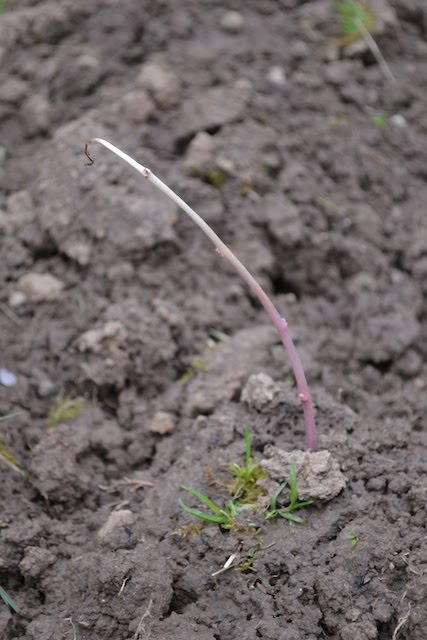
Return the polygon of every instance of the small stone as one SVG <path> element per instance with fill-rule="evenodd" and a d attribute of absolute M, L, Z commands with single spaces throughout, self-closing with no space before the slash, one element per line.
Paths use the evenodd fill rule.
<path fill-rule="evenodd" d="M 6 369 L 2 368 L 0 368 L 0 384 L 5 387 L 12 387 L 16 385 L 17 383 L 17 378 L 13 373 Z"/>
<path fill-rule="evenodd" d="M 281 87 L 286 84 L 286 76 L 283 67 L 279 66 L 272 66 L 268 71 L 267 78 L 271 84 Z"/>
<path fill-rule="evenodd" d="M 99 328 L 89 330 L 82 334 L 78 339 L 76 344 L 79 351 L 84 352 L 100 353 L 103 348 L 103 340 L 114 338 L 118 342 L 125 340 L 127 333 L 126 329 L 122 323 L 118 321 L 109 321 Z"/>
<path fill-rule="evenodd" d="M 183 165 L 187 173 L 194 176 L 204 176 L 214 170 L 214 166 L 213 155 L 215 147 L 214 137 L 203 131 L 197 133 L 191 142 L 186 153 Z"/>
<path fill-rule="evenodd" d="M 354 73 L 355 66 L 353 62 L 349 61 L 336 61 L 338 62 L 333 62 L 327 65 L 325 72 L 325 77 L 326 81 L 333 85 L 338 86 L 344 84 L 351 78 Z"/>
<path fill-rule="evenodd" d="M 155 106 L 148 93 L 148 92 L 143 89 L 137 89 L 124 95 L 121 101 L 121 107 L 124 114 L 129 120 L 136 124 L 139 124 L 147 121 L 155 110 Z"/>
<path fill-rule="evenodd" d="M 64 287 L 64 283 L 54 276 L 46 273 L 28 273 L 20 278 L 17 283 L 17 287 L 18 291 L 25 295 L 27 299 L 33 302 L 38 302 L 53 301 L 58 299 Z"/>
<path fill-rule="evenodd" d="M 168 108 L 177 104 L 180 99 L 181 87 L 181 83 L 176 73 L 168 69 L 154 61 L 148 61 L 142 67 L 136 81 L 137 86 L 147 90 L 153 97 L 156 102 L 163 108 Z"/>
<path fill-rule="evenodd" d="M 195 98 L 190 98 L 183 103 L 177 129 L 180 139 L 184 138 L 201 130 L 207 130 L 240 120 L 244 115 L 252 98 L 253 90 L 252 84 L 247 79 L 240 79 L 231 86 L 219 85 L 208 89 Z"/>
<path fill-rule="evenodd" d="M 21 571 L 24 576 L 34 578 L 39 576 L 50 566 L 55 562 L 56 558 L 55 554 L 46 549 L 41 548 L 34 546 L 30 546 L 25 548 L 24 556 L 19 565 Z"/>
<path fill-rule="evenodd" d="M 265 458 L 259 464 L 267 471 L 271 479 L 279 482 L 288 481 L 290 466 L 292 462 L 295 466 L 299 500 L 305 500 L 309 499 L 327 501 L 339 494 L 346 484 L 346 480 L 340 469 L 338 462 L 334 459 L 329 451 L 319 451 L 315 452 L 301 451 L 286 452 L 274 446 L 267 446 L 264 451 Z"/>
<path fill-rule="evenodd" d="M 393 114 L 389 119 L 389 121 L 390 125 L 394 126 L 397 128 L 405 128 L 409 125 L 408 124 L 407 120 L 400 114 Z"/>
<path fill-rule="evenodd" d="M 156 433 L 162 435 L 172 432 L 175 426 L 175 416 L 172 414 L 167 412 L 159 411 L 154 416 L 152 420 L 149 428 L 152 433 Z"/>
<path fill-rule="evenodd" d="M 89 244 L 82 242 L 75 241 L 77 242 L 70 241 L 65 243 L 61 246 L 61 250 L 70 258 L 76 262 L 81 266 L 86 266 L 89 264 L 91 256 L 91 248 Z"/>
<path fill-rule="evenodd" d="M 2 83 L 0 89 L 0 101 L 3 102 L 13 104 L 17 104 L 21 102 L 27 93 L 28 87 L 27 83 L 17 78 L 12 78 Z"/>
<path fill-rule="evenodd" d="M 27 302 L 27 296 L 23 293 L 19 291 L 15 291 L 10 294 L 8 302 L 10 307 L 13 308 L 17 308 L 21 306 Z"/>
<path fill-rule="evenodd" d="M 301 40 L 294 43 L 290 48 L 290 55 L 292 59 L 298 60 L 306 58 L 309 52 L 309 47 L 305 42 Z"/>
<path fill-rule="evenodd" d="M 48 100 L 44 97 L 40 95 L 31 95 L 23 105 L 21 112 L 27 131 L 30 135 L 35 135 L 47 132 L 50 124 L 50 106 Z"/>
<path fill-rule="evenodd" d="M 249 407 L 260 411 L 267 406 L 280 391 L 280 387 L 273 381 L 271 377 L 263 373 L 260 373 L 251 375 L 242 391 L 241 400 L 246 403 Z"/>
<path fill-rule="evenodd" d="M 399 359 L 396 367 L 398 372 L 403 376 L 409 378 L 414 377 L 420 372 L 423 362 L 421 357 L 416 351 L 412 349 L 408 349 Z"/>
<path fill-rule="evenodd" d="M 106 542 L 116 533 L 118 529 L 121 529 L 134 523 L 134 514 L 129 510 L 118 510 L 112 512 L 102 527 L 98 530 L 97 535 L 101 542 Z"/>
<path fill-rule="evenodd" d="M 56 384 L 48 378 L 43 378 L 39 380 L 37 387 L 37 393 L 40 398 L 43 398 L 51 396 L 55 394 L 57 390 Z"/>
<path fill-rule="evenodd" d="M 221 26 L 223 30 L 233 34 L 239 33 L 242 29 L 244 24 L 244 17 L 240 12 L 231 10 L 226 12 L 221 19 Z"/>
<path fill-rule="evenodd" d="M 108 269 L 107 274 L 107 278 L 111 281 L 126 280 L 132 277 L 134 273 L 134 270 L 132 264 L 128 262 L 120 262 L 113 265 Z"/>

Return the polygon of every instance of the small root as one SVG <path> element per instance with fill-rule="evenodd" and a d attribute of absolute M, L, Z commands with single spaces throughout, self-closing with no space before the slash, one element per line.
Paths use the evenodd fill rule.
<path fill-rule="evenodd" d="M 84 166 L 91 166 L 94 164 L 94 160 L 90 154 L 89 152 L 89 148 L 90 144 L 94 141 L 91 139 L 89 139 L 85 144 L 84 151 L 86 158 L 87 156 L 88 162 L 84 164 L 86 165 Z"/>

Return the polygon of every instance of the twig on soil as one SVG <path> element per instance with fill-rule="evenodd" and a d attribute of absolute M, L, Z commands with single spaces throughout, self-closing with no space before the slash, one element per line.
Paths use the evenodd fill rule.
<path fill-rule="evenodd" d="M 0 303 L 0 311 L 2 311 L 7 318 L 8 318 L 18 326 L 23 326 L 24 322 L 19 319 L 16 315 L 6 304 L 2 303 L 1 305 Z"/>
<path fill-rule="evenodd" d="M 414 568 L 410 563 L 406 557 L 408 554 L 409 556 L 409 551 L 404 553 L 400 556 L 401 558 L 408 568 L 408 570 L 418 576 L 423 576 L 425 572 L 425 571 L 422 570 L 420 571 Z"/>
<path fill-rule="evenodd" d="M 355 21 L 363 39 L 368 47 L 375 58 L 381 70 L 386 78 L 392 83 L 396 83 L 396 80 L 391 71 L 378 46 L 374 39 L 368 30 L 365 26 L 360 18 L 356 18 Z"/>
<path fill-rule="evenodd" d="M 150 599 L 148 606 L 146 610 L 143 614 L 137 628 L 133 638 L 133 640 L 138 640 L 143 637 L 143 636 L 139 634 L 145 634 L 145 627 L 144 620 L 148 617 L 150 616 L 151 608 L 153 604 L 153 599 Z M 147 640 L 147 637 L 144 637 L 144 640 Z"/>
<path fill-rule="evenodd" d="M 221 574 L 230 569 L 234 566 L 233 564 L 234 562 L 237 558 L 237 554 L 232 554 L 227 560 L 224 564 L 222 568 L 218 570 L 211 574 L 211 577 L 215 577 Z"/>
<path fill-rule="evenodd" d="M 72 626 L 73 630 L 73 640 L 77 640 L 76 629 L 76 628 L 71 616 L 67 618 L 65 618 L 65 621 L 69 621 Z"/>
<path fill-rule="evenodd" d="M 121 487 L 129 486 L 131 487 L 130 492 L 134 493 L 138 490 L 144 488 L 150 488 L 154 487 L 154 483 L 150 481 L 146 481 L 128 478 L 129 477 L 123 477 L 123 479 L 114 482 L 110 485 L 98 485 L 98 488 L 108 493 L 115 493 L 119 491 Z"/>
<path fill-rule="evenodd" d="M 252 292 L 259 300 L 279 334 L 281 340 L 290 360 L 296 381 L 299 397 L 302 404 L 305 420 L 307 445 L 309 450 L 315 451 L 317 447 L 317 432 L 311 396 L 301 361 L 289 332 L 287 321 L 279 313 L 266 293 L 246 268 L 203 219 L 185 202 L 150 170 L 139 163 L 130 156 L 106 140 L 99 138 L 92 138 L 85 143 L 85 152 L 89 166 L 95 162 L 89 152 L 89 146 L 95 142 L 101 144 L 131 166 L 150 182 L 166 195 L 192 219 L 213 243 L 219 255 L 228 260 L 249 287 Z"/>
<path fill-rule="evenodd" d="M 408 606 L 408 610 L 406 614 L 402 617 L 400 618 L 392 636 L 392 640 L 397 640 L 398 635 L 403 626 L 405 625 L 409 618 L 411 613 L 411 605 L 409 602 Z"/>
<path fill-rule="evenodd" d="M 121 595 L 125 587 L 127 582 L 129 579 L 129 577 L 125 577 L 123 581 L 120 589 L 118 593 L 119 597 Z"/>

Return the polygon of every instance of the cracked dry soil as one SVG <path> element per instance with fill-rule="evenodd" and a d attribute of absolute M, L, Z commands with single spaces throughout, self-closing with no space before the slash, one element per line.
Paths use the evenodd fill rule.
<path fill-rule="evenodd" d="M 22 609 L 18 616 L 0 602 L 0 637 L 5 640 L 187 640 L 321 640 L 424 640 L 427 636 L 426 447 L 427 264 L 426 183 L 427 112 L 426 105 L 427 10 L 423 0 L 376 2 L 384 19 L 375 37 L 398 82 L 390 84 L 363 46 L 340 52 L 330 44 L 340 27 L 332 3 L 322 0 L 236 0 L 232 4 L 216 1 L 11 0 L 0 17 L 0 249 L 1 253 L 0 366 L 16 374 L 17 385 L 0 388 L 0 415 L 19 410 L 23 413 L 0 424 L 0 433 L 27 476 L 21 477 L 0 461 L 0 583 Z M 304 426 L 287 359 L 264 314 L 245 287 L 200 234 L 166 199 L 100 148 L 93 168 L 84 167 L 83 141 L 95 135 L 110 139 L 162 176 L 201 213 L 265 286 L 288 321 L 305 366 L 315 400 L 321 445 L 336 457 L 348 482 L 338 498 L 306 508 L 303 526 L 282 520 L 264 524 L 261 533 L 222 531 L 212 524 L 185 539 L 172 534 L 193 520 L 179 507 L 180 484 L 195 486 L 217 501 L 224 500 L 225 465 L 232 459 L 242 461 L 244 427 L 250 427 L 256 457 L 270 444 L 291 451 L 304 445 Z M 85 397 L 88 406 L 75 418 L 48 428 L 48 415 L 59 393 Z M 278 392 L 262 403 L 256 390 L 241 395 L 251 375 L 263 373 L 273 378 Z M 234 552 L 254 562 L 212 576 Z"/>

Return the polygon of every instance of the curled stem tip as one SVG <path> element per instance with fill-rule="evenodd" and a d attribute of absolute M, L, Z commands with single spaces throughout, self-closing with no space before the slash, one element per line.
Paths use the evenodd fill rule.
<path fill-rule="evenodd" d="M 84 151 L 86 158 L 87 156 L 88 162 L 84 164 L 87 166 L 90 166 L 94 164 L 94 160 L 92 156 L 90 155 L 89 150 L 89 146 L 92 144 L 93 140 L 94 139 L 90 139 L 86 141 L 84 148 Z"/>

